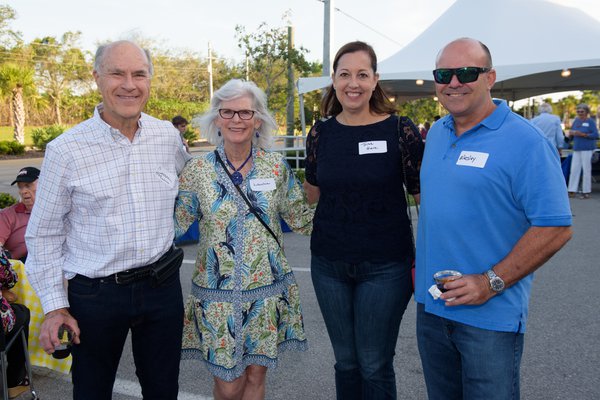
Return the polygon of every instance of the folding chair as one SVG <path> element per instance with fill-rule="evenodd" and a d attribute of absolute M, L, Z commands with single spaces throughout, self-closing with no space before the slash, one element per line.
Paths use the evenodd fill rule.
<path fill-rule="evenodd" d="M 32 375 L 32 371 L 29 357 L 25 332 L 22 326 L 17 329 L 16 334 L 6 344 L 6 339 L 4 333 L 0 334 L 0 358 L 2 377 L 2 387 L 3 399 L 8 400 L 7 371 L 8 364 L 7 353 L 11 347 L 12 347 L 16 340 L 22 340 L 25 356 L 26 367 L 29 383 L 29 390 L 32 400 L 38 400 L 39 398 L 34 389 Z"/>

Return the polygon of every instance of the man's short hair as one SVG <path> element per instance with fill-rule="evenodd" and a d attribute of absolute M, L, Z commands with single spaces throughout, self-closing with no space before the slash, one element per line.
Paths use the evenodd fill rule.
<path fill-rule="evenodd" d="M 132 41 L 126 40 L 119 40 L 121 41 L 112 42 L 103 44 L 98 47 L 95 54 L 94 65 L 94 71 L 100 72 L 105 54 L 107 49 L 116 45 L 127 43 L 131 44 L 139 48 L 145 54 L 147 61 L 148 65 L 148 69 L 150 76 L 153 76 L 154 70 L 150 53 L 148 50 L 141 47 L 136 43 Z"/>
<path fill-rule="evenodd" d="M 552 106 L 548 103 L 545 102 L 540 105 L 538 110 L 539 110 L 540 115 L 542 113 L 552 113 Z"/>
<path fill-rule="evenodd" d="M 188 121 L 183 117 L 179 115 L 177 115 L 172 119 L 172 123 L 174 126 L 178 126 L 184 124 L 188 125 Z"/>

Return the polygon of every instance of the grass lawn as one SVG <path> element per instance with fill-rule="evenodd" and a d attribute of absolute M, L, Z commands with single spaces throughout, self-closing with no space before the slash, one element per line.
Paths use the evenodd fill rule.
<path fill-rule="evenodd" d="M 10 141 L 14 140 L 14 131 L 12 126 L 0 126 L 0 141 Z M 29 147 L 33 146 L 33 142 L 31 138 L 31 131 L 39 127 L 34 126 L 25 126 L 25 146 Z"/>

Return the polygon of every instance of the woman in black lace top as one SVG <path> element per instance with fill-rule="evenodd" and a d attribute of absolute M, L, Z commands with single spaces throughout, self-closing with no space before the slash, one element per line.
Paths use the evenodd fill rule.
<path fill-rule="evenodd" d="M 401 319 L 412 293 L 411 270 L 414 249 L 403 183 L 418 202 L 419 195 L 419 170 L 423 152 L 423 144 L 419 132 L 410 119 L 396 116 L 394 107 L 378 84 L 377 59 L 372 47 L 362 42 L 352 42 L 343 46 L 336 54 L 333 65 L 333 82 L 322 102 L 322 114 L 331 118 L 317 123 L 310 132 L 307 143 L 306 178 L 305 188 L 310 202 L 318 201 L 311 240 L 311 263 L 312 279 L 336 358 L 335 372 L 337 399 L 396 399 L 396 392 L 393 359 Z"/>

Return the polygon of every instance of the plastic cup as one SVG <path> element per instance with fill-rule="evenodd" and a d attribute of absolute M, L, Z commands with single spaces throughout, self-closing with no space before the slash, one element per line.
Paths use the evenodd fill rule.
<path fill-rule="evenodd" d="M 462 276 L 461 272 L 454 270 L 442 270 L 437 272 L 433 275 L 437 288 L 442 292 L 448 291 L 444 287 L 445 283 L 458 279 Z"/>

